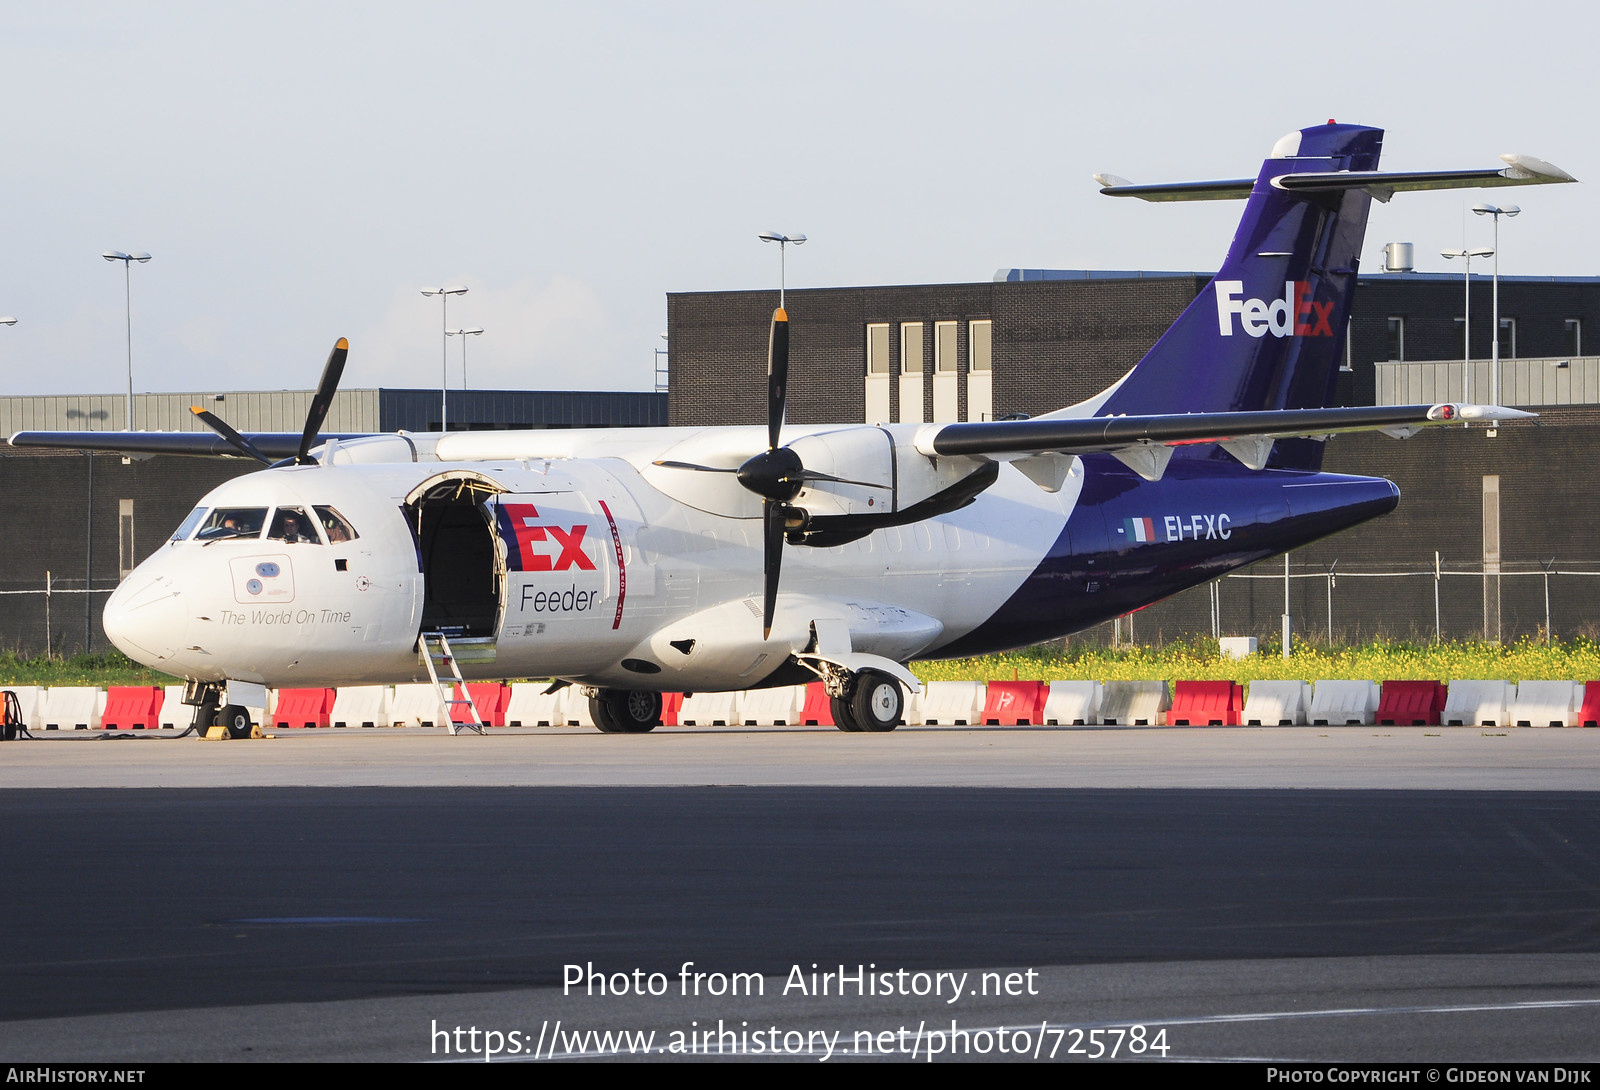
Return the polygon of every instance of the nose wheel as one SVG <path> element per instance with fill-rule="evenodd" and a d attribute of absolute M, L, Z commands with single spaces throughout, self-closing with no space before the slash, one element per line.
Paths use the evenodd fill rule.
<path fill-rule="evenodd" d="M 881 733 L 894 730 L 903 717 L 904 699 L 899 682 L 889 675 L 873 670 L 863 670 L 856 674 L 846 696 L 831 697 L 831 710 L 836 726 L 847 732 Z"/>

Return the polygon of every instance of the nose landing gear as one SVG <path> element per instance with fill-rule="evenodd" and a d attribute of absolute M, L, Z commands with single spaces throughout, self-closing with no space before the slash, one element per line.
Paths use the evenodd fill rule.
<path fill-rule="evenodd" d="M 228 739 L 246 739 L 260 735 L 247 707 L 235 704 L 220 706 L 223 698 L 223 686 L 213 683 L 190 682 L 186 687 L 184 702 L 195 707 L 191 728 L 199 739 L 207 740 L 213 727 L 220 727 Z"/>

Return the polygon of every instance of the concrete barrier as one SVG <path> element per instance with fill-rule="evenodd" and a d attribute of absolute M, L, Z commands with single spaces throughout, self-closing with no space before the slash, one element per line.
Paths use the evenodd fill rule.
<path fill-rule="evenodd" d="M 1043 724 L 1065 726 L 1088 726 L 1098 724 L 1104 686 L 1098 681 L 1064 680 L 1049 681 L 1043 708 L 1040 714 Z"/>
<path fill-rule="evenodd" d="M 569 685 L 557 692 L 557 714 L 559 721 L 558 725 L 581 727 L 595 727 L 588 696 L 584 695 L 578 686 Z"/>
<path fill-rule="evenodd" d="M 740 703 L 739 714 L 744 725 L 792 725 L 797 723 L 804 706 L 805 685 L 791 685 L 745 691 Z"/>
<path fill-rule="evenodd" d="M 390 699 L 389 717 L 393 726 L 443 726 L 438 692 L 431 683 L 402 683 L 394 686 Z"/>
<path fill-rule="evenodd" d="M 1524 681 L 1518 685 L 1506 718 L 1508 725 L 1541 727 L 1556 726 L 1578 726 L 1577 715 L 1582 702 L 1584 689 L 1583 684 L 1575 681 Z"/>
<path fill-rule="evenodd" d="M 391 686 L 345 686 L 338 689 L 329 716 L 330 724 L 336 728 L 353 727 L 357 728 L 386 727 L 391 725 L 390 710 Z"/>
<path fill-rule="evenodd" d="M 37 708 L 38 729 L 47 730 L 98 730 L 102 727 L 100 711 L 102 692 L 99 688 L 60 686 L 53 686 L 46 689 L 40 699 Z"/>
<path fill-rule="evenodd" d="M 31 731 L 42 729 L 37 719 L 37 713 L 44 688 L 40 686 L 24 685 L 6 685 L 0 687 L 13 692 L 17 697 L 22 725 Z"/>
<path fill-rule="evenodd" d="M 1312 687 L 1309 682 L 1286 680 L 1261 680 L 1250 683 L 1246 702 L 1240 718 L 1243 725 L 1260 726 L 1305 725 L 1308 721 L 1308 714 L 1312 701 Z"/>
<path fill-rule="evenodd" d="M 1506 724 L 1508 707 L 1514 696 L 1514 687 L 1504 680 L 1457 680 L 1449 683 L 1445 702 L 1441 715 L 1441 724 L 1452 726 L 1500 726 Z"/>
<path fill-rule="evenodd" d="M 1166 681 L 1112 681 L 1104 684 L 1101 709 L 1101 723 L 1107 725 L 1132 726 L 1154 726 L 1163 724 L 1163 716 L 1171 705 L 1170 691 Z"/>
<path fill-rule="evenodd" d="M 1047 687 L 1043 682 L 990 680 L 985 687 L 985 698 L 979 721 L 986 725 L 1037 725 L 1042 723 L 1042 707 L 1045 702 Z"/>
<path fill-rule="evenodd" d="M 686 696 L 678 713 L 679 725 L 704 727 L 715 726 L 743 725 L 739 707 L 741 694 L 736 692 L 696 693 Z"/>
<path fill-rule="evenodd" d="M 1166 715 L 1167 724 L 1178 726 L 1239 726 L 1239 717 L 1243 701 L 1243 686 L 1228 680 L 1178 680 L 1173 683 L 1172 703 Z"/>
<path fill-rule="evenodd" d="M 1319 680 L 1314 685 L 1309 717 L 1312 725 L 1374 725 L 1380 690 L 1376 682 L 1369 680 Z"/>
<path fill-rule="evenodd" d="M 907 711 L 916 715 L 915 725 L 966 726 L 981 722 L 986 696 L 986 688 L 983 682 L 971 681 L 936 681 L 924 684 L 924 691 L 914 710 L 909 704 Z M 913 723 L 913 719 L 908 716 L 907 724 Z"/>

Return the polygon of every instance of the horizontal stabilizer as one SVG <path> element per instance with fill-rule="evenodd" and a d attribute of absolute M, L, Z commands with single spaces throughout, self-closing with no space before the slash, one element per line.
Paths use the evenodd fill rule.
<path fill-rule="evenodd" d="M 1271 178 L 1273 187 L 1292 193 L 1335 193 L 1350 190 L 1364 190 L 1383 202 L 1399 192 L 1564 183 L 1577 181 L 1570 174 L 1536 157 L 1507 153 L 1499 157 L 1508 164 L 1505 168 L 1434 171 L 1350 171 L 1287 173 Z M 1253 189 L 1255 179 L 1218 180 L 1138 185 L 1111 174 L 1094 174 L 1104 195 L 1134 197 L 1153 202 L 1246 199 Z"/>
<path fill-rule="evenodd" d="M 1093 178 L 1102 185 L 1100 192 L 1109 196 L 1134 197 L 1153 202 L 1165 202 L 1244 199 L 1250 196 L 1255 179 L 1238 179 L 1138 185 L 1113 175 L 1097 174 Z"/>
<path fill-rule="evenodd" d="M 1304 173 L 1284 175 L 1271 180 L 1275 187 L 1291 192 L 1336 192 L 1354 189 L 1364 190 L 1381 201 L 1387 201 L 1394 193 L 1467 188 L 1487 188 L 1524 185 L 1568 183 L 1576 181 L 1572 176 L 1548 163 L 1528 156 L 1502 155 L 1502 159 L 1511 165 L 1500 169 L 1411 172 L 1361 171 Z"/>

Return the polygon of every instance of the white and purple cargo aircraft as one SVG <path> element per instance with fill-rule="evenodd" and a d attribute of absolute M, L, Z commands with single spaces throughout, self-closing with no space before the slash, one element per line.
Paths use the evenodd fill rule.
<path fill-rule="evenodd" d="M 1283 137 L 1254 179 L 1141 187 L 1101 175 L 1104 193 L 1158 200 L 1246 198 L 1245 212 L 1221 270 L 1147 355 L 1113 386 L 1085 402 L 1025 421 L 785 427 L 788 316 L 775 312 L 769 349 L 769 414 L 766 426 L 318 436 L 348 351 L 342 338 L 331 355 L 303 435 L 243 435 L 197 408 L 215 433 L 20 433 L 12 444 L 160 454 L 254 456 L 271 467 L 220 485 L 115 591 L 103 612 L 107 636 L 133 659 L 186 679 L 197 722 L 247 734 L 263 688 L 425 681 L 447 651 L 466 678 L 548 677 L 583 687 L 602 731 L 647 732 L 660 722 L 662 691 L 728 691 L 822 679 L 844 730 L 889 731 L 900 721 L 904 689 L 920 690 L 905 662 L 1012 648 L 1074 632 L 1390 511 L 1400 498 L 1389 480 L 1321 472 L 1322 440 L 1335 433 L 1377 429 L 1401 438 L 1421 427 L 1528 415 L 1487 405 L 1330 408 L 1370 202 L 1410 190 L 1573 181 L 1542 160 L 1506 155 L 1503 169 L 1380 173 L 1381 129 L 1330 123 Z"/>

